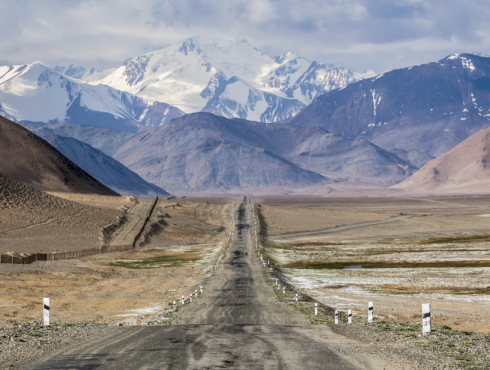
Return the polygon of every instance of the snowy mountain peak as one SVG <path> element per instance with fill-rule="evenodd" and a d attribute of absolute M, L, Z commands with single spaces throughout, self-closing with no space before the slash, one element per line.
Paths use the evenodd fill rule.
<path fill-rule="evenodd" d="M 153 102 L 104 85 L 96 86 L 86 84 L 62 74 L 40 62 L 36 62 L 20 66 L 0 66 L 0 115 L 18 122 L 47 123 L 72 122 L 72 123 L 97 125 L 115 128 L 125 131 L 143 131 L 160 125 L 183 115 L 182 111 L 165 103 Z"/>
<path fill-rule="evenodd" d="M 56 66 L 53 68 L 55 71 L 65 75 L 66 76 L 78 79 L 80 79 L 87 73 L 87 69 L 81 66 L 75 66 L 71 63 L 68 67 L 64 66 Z"/>
<path fill-rule="evenodd" d="M 281 121 L 283 117 L 291 117 L 320 94 L 341 87 L 358 80 L 372 75 L 375 73 L 360 73 L 337 66 L 312 62 L 291 52 L 274 57 L 264 54 L 242 38 L 232 36 L 218 38 L 214 37 L 192 36 L 165 48 L 136 57 L 127 59 L 120 67 L 100 72 L 91 73 L 85 72 L 80 79 L 92 85 L 106 85 L 141 97 L 148 100 L 168 103 L 188 113 L 202 111 L 209 111 L 229 117 L 239 117 L 249 119 L 260 119 L 269 122 Z M 67 73 L 75 73 L 76 67 L 66 68 Z"/>

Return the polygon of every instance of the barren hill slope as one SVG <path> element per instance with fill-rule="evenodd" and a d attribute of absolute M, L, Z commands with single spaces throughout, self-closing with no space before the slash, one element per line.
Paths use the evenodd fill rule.
<path fill-rule="evenodd" d="M 10 178 L 39 190 L 49 191 L 85 193 L 94 193 L 102 195 L 119 195 L 103 185 L 68 159 L 47 142 L 21 126 L 0 116 L 0 172 Z"/>
<path fill-rule="evenodd" d="M 16 181 L 0 173 L 0 253 L 12 252 L 25 252 L 29 253 L 59 251 L 97 247 L 103 244 L 103 228 L 111 224 L 117 224 L 124 213 L 123 209 L 115 207 L 103 207 L 86 205 L 60 198 L 32 188 Z M 85 197 L 97 197 L 104 201 L 124 199 L 124 197 L 117 197 L 94 195 L 81 195 Z M 79 196 L 77 193 L 72 196 Z"/>
<path fill-rule="evenodd" d="M 490 128 L 486 128 L 479 131 L 468 138 L 448 152 L 432 160 L 410 177 L 393 187 L 410 191 L 423 191 L 442 190 L 455 188 L 468 187 L 476 188 L 486 184 L 490 185 Z"/>
<path fill-rule="evenodd" d="M 96 179 L 113 190 L 121 194 L 140 197 L 157 196 L 169 196 L 169 193 L 155 185 L 147 182 L 139 176 L 111 157 L 96 149 L 91 146 L 76 139 L 72 138 L 56 135 L 43 138 L 52 145 L 64 155 Z"/>

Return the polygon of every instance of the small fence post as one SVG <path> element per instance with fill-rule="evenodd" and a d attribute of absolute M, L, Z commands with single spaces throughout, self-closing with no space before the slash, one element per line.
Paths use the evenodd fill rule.
<path fill-rule="evenodd" d="M 195 293 L 195 297 L 196 299 L 198 295 L 198 291 L 196 288 Z"/>
<path fill-rule="evenodd" d="M 319 315 L 318 314 L 318 309 L 317 305 L 319 304 L 315 303 L 315 316 Z"/>
<path fill-rule="evenodd" d="M 431 332 L 431 315 L 430 304 L 423 304 L 422 307 L 422 318 L 423 334 L 430 334 Z"/>
<path fill-rule="evenodd" d="M 200 286 L 200 291 L 201 295 L 203 291 L 203 287 L 201 286 Z"/>
<path fill-rule="evenodd" d="M 296 302 L 298 302 L 298 294 L 296 294 Z"/>
<path fill-rule="evenodd" d="M 338 324 L 339 322 L 339 316 L 337 308 L 335 311 L 335 324 Z"/>
<path fill-rule="evenodd" d="M 369 302 L 368 311 L 368 322 L 371 323 L 373 322 L 373 318 L 374 314 L 373 316 L 374 307 L 373 302 Z"/>
<path fill-rule="evenodd" d="M 50 299 L 48 298 L 44 298 L 43 301 L 43 312 L 44 326 L 49 326 L 50 324 Z"/>
<path fill-rule="evenodd" d="M 183 295 L 181 299 L 182 305 L 183 307 L 184 305 L 184 297 Z"/>
<path fill-rule="evenodd" d="M 173 311 L 176 311 L 176 301 L 173 301 Z"/>
<path fill-rule="evenodd" d="M 192 303 L 192 292 L 190 295 L 190 303 Z"/>
<path fill-rule="evenodd" d="M 352 324 L 352 310 L 348 310 L 348 324 Z"/>

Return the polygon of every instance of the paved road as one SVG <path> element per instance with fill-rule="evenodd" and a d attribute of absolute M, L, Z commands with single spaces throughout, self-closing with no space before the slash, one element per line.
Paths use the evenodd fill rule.
<path fill-rule="evenodd" d="M 371 222 L 348 225 L 333 228 L 325 230 L 308 232 L 303 232 L 291 234 L 274 236 L 269 237 L 271 240 L 280 239 L 293 238 L 305 236 L 311 236 L 332 233 L 358 228 L 375 225 L 398 222 L 406 219 L 412 217 L 411 215 L 404 215 L 395 217 L 385 220 Z"/>
<path fill-rule="evenodd" d="M 259 263 L 254 254 L 246 204 L 241 204 L 237 210 L 237 222 L 234 235 L 234 241 L 226 257 L 205 289 L 204 295 L 181 310 L 171 326 L 151 327 L 131 327 L 117 328 L 110 334 L 67 351 L 63 354 L 34 365 L 30 369 L 212 369 L 219 368 L 252 369 L 391 369 L 395 366 L 370 354 L 363 354 L 358 349 L 364 345 L 333 333 L 327 326 L 308 325 L 304 316 L 276 300 L 273 292 L 262 277 Z"/>

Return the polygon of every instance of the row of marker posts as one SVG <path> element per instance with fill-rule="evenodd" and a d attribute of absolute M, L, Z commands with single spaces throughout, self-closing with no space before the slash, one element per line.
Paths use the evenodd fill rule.
<path fill-rule="evenodd" d="M 43 301 L 43 322 L 44 326 L 49 326 L 50 324 L 50 299 L 48 298 L 44 298 Z M 183 295 L 181 298 L 181 303 L 183 307 L 185 303 L 185 298 Z M 176 311 L 176 301 L 173 301 L 173 311 Z M 196 299 L 198 296 L 198 290 L 196 289 L 194 294 Z M 191 292 L 189 299 L 190 299 L 190 303 L 192 303 L 192 298 L 193 294 Z M 203 286 L 200 286 L 200 293 L 202 294 L 203 290 Z"/>
<path fill-rule="evenodd" d="M 422 330 L 423 334 L 431 334 L 431 314 L 430 303 L 426 304 L 422 304 Z M 368 323 L 374 323 L 374 306 L 373 302 L 369 302 L 368 307 Z M 352 310 L 348 310 L 348 324 L 352 324 Z M 335 324 L 339 324 L 339 313 L 337 309 L 335 311 Z M 317 315 L 317 303 L 315 303 L 315 315 Z M 297 294 L 296 296 L 296 302 L 297 300 Z"/>
<path fill-rule="evenodd" d="M 430 304 L 422 304 L 422 322 L 423 334 L 427 334 L 431 333 L 431 323 Z M 369 301 L 368 308 L 368 323 L 374 323 L 374 303 Z M 252 214 L 254 219 L 255 227 L 255 233 L 256 249 L 258 248 L 257 233 L 256 224 L 256 220 L 258 220 L 258 215 L 256 216 L 254 211 L 253 202 L 251 204 L 252 210 Z M 352 324 L 352 316 L 353 318 L 352 310 L 348 310 L 348 324 Z M 339 313 L 337 309 L 335 311 L 335 324 L 339 324 Z M 319 304 L 315 303 L 315 316 L 319 315 L 318 314 L 318 305 Z M 278 279 L 276 277 L 276 284 L 279 291 L 281 287 L 278 283 Z M 260 258 L 263 265 L 266 265 L 261 254 Z M 295 297 L 296 303 L 300 299 L 297 293 Z M 283 287 L 283 294 L 285 294 L 285 287 Z M 269 260 L 267 260 L 267 264 L 269 267 Z"/>
<path fill-rule="evenodd" d="M 215 266 L 215 271 L 219 265 L 220 260 L 224 257 L 223 256 L 222 254 L 218 259 L 218 260 Z M 226 243 L 227 244 L 228 244 L 231 238 L 232 232 L 232 230 L 231 229 Z M 183 295 L 181 298 L 181 305 L 184 306 L 185 304 L 185 298 Z M 173 301 L 173 311 L 176 311 L 176 301 Z M 235 205 L 233 201 L 233 207 L 231 212 L 232 218 L 233 220 L 233 217 L 234 209 Z M 191 292 L 189 299 L 190 303 L 192 303 L 192 294 Z M 198 290 L 195 290 L 195 298 L 197 298 L 198 294 Z M 203 287 L 201 286 L 200 286 L 200 291 L 201 295 L 203 291 Z"/>
<path fill-rule="evenodd" d="M 184 306 L 185 304 L 185 298 L 183 295 L 181 298 L 181 305 Z M 176 301 L 173 301 L 173 311 L 176 311 L 177 308 Z M 195 298 L 199 297 L 198 296 L 198 291 L 196 288 L 195 293 Z M 200 293 L 202 296 L 203 289 L 202 285 L 201 287 L 200 285 Z M 190 295 L 190 303 L 192 303 L 192 292 Z"/>
<path fill-rule="evenodd" d="M 185 296 L 182 296 L 181 299 L 181 305 L 184 306 L 185 304 Z M 191 293 L 189 297 L 189 303 L 192 303 L 193 294 Z M 176 311 L 176 301 L 173 301 L 173 311 Z M 198 291 L 196 288 L 194 295 L 195 293 L 195 298 L 199 297 L 198 296 Z M 200 286 L 200 294 L 202 294 L 203 290 L 203 288 L 204 287 Z"/>
<path fill-rule="evenodd" d="M 44 298 L 43 301 L 43 322 L 44 326 L 49 326 L 50 324 L 50 299 L 48 298 Z M 184 306 L 185 302 L 185 298 L 186 297 L 182 296 L 181 301 L 182 306 Z M 173 301 L 173 311 L 176 311 L 176 301 Z M 221 255 L 218 260 L 218 262 L 215 267 L 216 270 L 220 260 L 222 259 L 223 255 Z M 231 237 L 232 231 L 231 229 L 230 232 L 227 242 L 228 243 Z M 195 297 L 196 299 L 198 295 L 198 291 L 196 288 L 195 293 Z M 200 293 L 202 294 L 203 290 L 203 286 L 200 286 Z M 192 300 L 192 293 L 191 293 L 189 299 L 191 304 Z M 234 202 L 233 204 L 233 209 L 231 213 L 233 218 L 234 206 Z"/>

